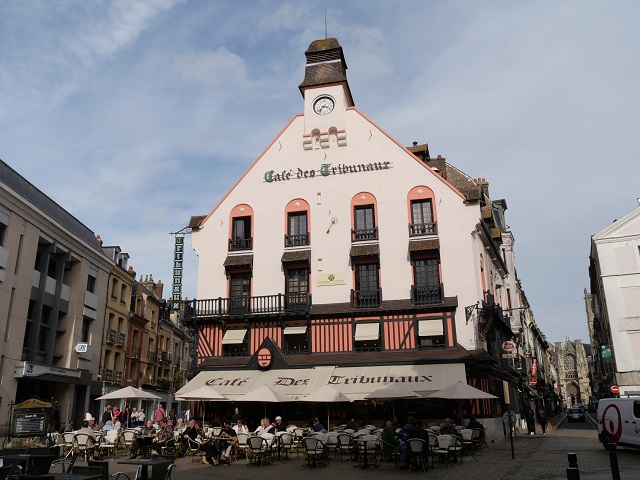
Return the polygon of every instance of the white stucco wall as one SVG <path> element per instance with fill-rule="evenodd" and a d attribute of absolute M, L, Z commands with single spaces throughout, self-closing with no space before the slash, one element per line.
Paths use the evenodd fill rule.
<path fill-rule="evenodd" d="M 199 257 L 198 286 L 197 299 L 227 297 L 227 283 L 223 263 L 228 254 L 229 214 L 236 205 L 246 203 L 254 210 L 254 232 L 252 296 L 271 295 L 284 292 L 284 275 L 281 261 L 286 223 L 285 206 L 292 200 L 298 198 L 306 200 L 310 207 L 309 217 L 311 258 L 310 286 L 314 304 L 349 302 L 354 280 L 350 262 L 352 199 L 358 192 L 369 192 L 376 198 L 380 253 L 380 282 L 383 300 L 408 299 L 413 279 L 408 248 L 410 215 L 406 196 L 413 187 L 424 186 L 432 190 L 435 196 L 434 208 L 437 216 L 442 276 L 446 296 L 458 296 L 457 325 L 458 341 L 468 348 L 476 348 L 476 335 L 474 323 L 466 323 L 464 307 L 475 304 L 482 296 L 482 286 L 479 275 L 479 253 L 484 253 L 486 278 L 493 273 L 490 257 L 485 251 L 479 238 L 473 234 L 479 219 L 478 204 L 465 204 L 460 194 L 357 110 L 345 109 L 344 116 L 347 145 L 309 150 L 303 149 L 303 134 L 312 130 L 309 119 L 302 115 L 295 117 L 215 209 L 200 230 L 194 230 L 192 244 Z M 312 178 L 297 179 L 298 168 L 304 171 L 319 170 L 322 164 L 341 165 L 369 164 L 377 162 L 389 162 L 388 169 L 324 176 L 317 174 Z M 345 275 L 346 285 L 317 287 L 318 273 L 336 273 Z M 290 172 L 291 180 L 265 182 L 265 173 L 272 170 L 276 174 Z M 335 122 L 339 123 L 343 117 L 337 114 Z M 320 129 L 325 132 L 328 126 L 323 124 Z M 323 268 L 319 272 L 319 258 Z M 314 98 L 322 92 L 314 92 Z"/>

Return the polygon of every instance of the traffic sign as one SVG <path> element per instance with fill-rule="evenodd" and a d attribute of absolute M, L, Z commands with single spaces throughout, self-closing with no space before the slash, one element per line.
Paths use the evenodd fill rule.
<path fill-rule="evenodd" d="M 615 395 L 619 395 L 620 391 L 618 386 L 616 385 L 612 385 L 610 389 L 613 394 Z"/>
<path fill-rule="evenodd" d="M 515 425 L 517 420 L 517 416 L 515 412 L 511 410 L 508 410 L 503 414 L 502 419 L 504 424 L 507 425 Z"/>

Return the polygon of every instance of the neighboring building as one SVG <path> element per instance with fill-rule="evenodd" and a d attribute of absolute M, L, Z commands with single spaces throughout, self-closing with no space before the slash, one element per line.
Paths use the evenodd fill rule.
<path fill-rule="evenodd" d="M 591 350 L 589 345 L 585 345 L 579 340 L 572 341 L 568 339 L 563 343 L 556 341 L 555 346 L 558 357 L 559 384 L 564 400 L 569 407 L 577 403 L 586 404 L 590 402 L 592 395 L 590 383 L 589 360 Z"/>
<path fill-rule="evenodd" d="M 93 232 L 5 163 L 0 160 L 0 329 L 3 341 L 2 355 L 0 359 L 0 418 L 8 419 L 8 405 L 34 397 L 53 402 L 60 407 L 61 422 L 69 420 L 79 421 L 89 404 L 90 396 L 100 396 L 102 383 L 98 380 L 108 281 L 114 263 L 105 256 Z"/>
<path fill-rule="evenodd" d="M 346 61 L 336 39 L 314 41 L 306 52 L 305 79 L 300 86 L 305 112 L 295 116 L 208 215 L 191 218 L 192 244 L 199 257 L 198 296 L 185 307 L 185 321 L 197 334 L 196 357 L 199 374 L 183 389 L 184 393 L 205 383 L 233 398 L 265 383 L 296 400 L 329 383 L 354 399 L 361 399 L 383 384 L 394 382 L 421 393 L 434 392 L 460 380 L 500 397 L 497 401 L 471 402 L 469 412 L 482 417 L 491 437 L 503 434 L 501 415 L 506 408 L 519 410 L 526 400 L 519 394 L 528 380 L 520 354 L 503 360 L 502 346 L 515 335 L 509 312 L 523 312 L 515 269 L 513 238 L 505 222 L 506 201 L 491 201 L 487 181 L 471 178 L 439 157 L 431 158 L 426 144 L 405 148 L 355 107 L 346 75 Z M 359 404 L 360 414 L 375 415 L 373 407 Z M 520 317 L 514 331 L 522 336 Z M 423 417 L 441 412 L 418 412 Z M 542 360 L 547 350 L 536 353 Z"/>
<path fill-rule="evenodd" d="M 611 387 L 617 386 L 622 395 L 626 391 L 640 391 L 640 206 L 593 236 L 591 240 L 590 265 L 589 270 L 591 293 L 585 295 L 591 338 L 595 377 L 597 383 L 594 387 L 594 392 L 599 398 L 612 396 Z"/>
<path fill-rule="evenodd" d="M 100 371 L 103 384 L 102 395 L 126 386 L 125 373 L 127 358 L 127 336 L 129 329 L 129 320 L 132 285 L 135 279 L 133 268 L 128 266 L 129 255 L 123 252 L 119 246 L 103 246 L 102 250 L 107 257 L 115 263 L 110 273 L 105 318 L 105 328 L 102 343 L 101 366 Z M 104 408 L 104 402 L 93 401 L 91 405 L 91 411 L 97 419 L 100 414 Z M 99 240 L 102 245 L 102 241 L 98 235 Z"/>

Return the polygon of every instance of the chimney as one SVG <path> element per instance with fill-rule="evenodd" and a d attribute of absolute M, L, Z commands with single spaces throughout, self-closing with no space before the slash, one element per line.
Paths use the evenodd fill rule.
<path fill-rule="evenodd" d="M 101 247 L 103 244 L 103 240 L 102 240 L 100 235 L 96 235 L 96 239 L 100 245 Z"/>

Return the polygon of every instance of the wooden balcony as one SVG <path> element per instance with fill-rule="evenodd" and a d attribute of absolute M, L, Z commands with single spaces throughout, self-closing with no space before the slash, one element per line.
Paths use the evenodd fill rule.
<path fill-rule="evenodd" d="M 237 315 L 250 315 L 254 316 L 284 314 L 294 314 L 307 313 L 311 305 L 311 295 L 307 293 L 297 293 L 295 294 L 280 294 L 265 296 L 207 299 L 201 300 L 194 299 L 185 306 L 185 320 L 214 317 L 225 317 Z"/>
<path fill-rule="evenodd" d="M 309 236 L 308 232 L 304 234 L 292 235 L 285 235 L 285 247 L 305 246 L 309 244 Z"/>

